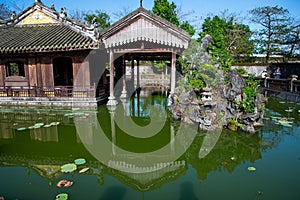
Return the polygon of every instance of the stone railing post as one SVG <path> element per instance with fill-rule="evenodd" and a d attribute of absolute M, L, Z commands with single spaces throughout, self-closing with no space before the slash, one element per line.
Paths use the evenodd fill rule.
<path fill-rule="evenodd" d="M 268 80 L 270 77 L 269 73 L 268 75 L 267 73 L 264 79 L 264 87 L 268 88 L 269 86 Z"/>
<path fill-rule="evenodd" d="M 293 85 L 293 83 L 296 79 L 297 81 L 298 76 L 293 74 L 294 75 L 289 76 L 291 77 L 290 82 L 290 92 L 294 92 Z"/>

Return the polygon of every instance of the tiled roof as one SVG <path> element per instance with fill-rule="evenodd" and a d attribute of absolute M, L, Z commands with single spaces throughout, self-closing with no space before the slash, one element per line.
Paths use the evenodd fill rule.
<path fill-rule="evenodd" d="M 7 53 L 22 53 L 41 52 L 64 51 L 76 50 L 87 49 L 91 49 L 97 47 L 97 43 L 92 39 L 76 31 L 65 25 L 61 24 L 45 24 L 43 25 L 14 26 L 8 27 L 0 28 L 0 53 L 4 54 Z"/>

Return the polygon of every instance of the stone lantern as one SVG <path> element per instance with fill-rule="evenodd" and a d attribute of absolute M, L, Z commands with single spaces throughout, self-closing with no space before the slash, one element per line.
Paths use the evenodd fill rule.
<path fill-rule="evenodd" d="M 212 101 L 212 97 L 211 88 L 207 87 L 203 88 L 202 89 L 201 96 L 201 100 L 204 101 Z"/>

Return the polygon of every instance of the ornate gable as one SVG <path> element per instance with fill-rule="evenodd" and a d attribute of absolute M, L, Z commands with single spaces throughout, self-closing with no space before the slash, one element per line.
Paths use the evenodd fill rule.
<path fill-rule="evenodd" d="M 140 8 L 130 14 L 114 24 L 112 26 L 100 33 L 100 36 L 106 48 L 112 48 L 133 42 L 139 41 L 143 41 L 166 45 L 171 47 L 180 48 L 187 48 L 190 38 L 189 34 L 185 31 L 175 26 L 169 22 L 157 16 L 142 8 Z"/>
<path fill-rule="evenodd" d="M 51 17 L 47 15 L 41 11 L 39 10 L 35 10 L 18 23 L 18 25 L 22 25 L 37 24 L 54 23 L 58 23 L 58 20 Z"/>

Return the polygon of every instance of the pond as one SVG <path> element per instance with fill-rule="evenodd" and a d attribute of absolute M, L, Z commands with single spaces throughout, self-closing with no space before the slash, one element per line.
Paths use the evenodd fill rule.
<path fill-rule="evenodd" d="M 9 107 L 1 107 L 0 120 L 0 197 L 11 200 L 28 200 L 55 199 L 57 194 L 68 193 L 68 199 L 87 200 L 95 200 L 118 199 L 126 200 L 145 199 L 176 199 L 180 200 L 199 199 L 229 199 L 233 200 L 248 199 L 279 199 L 300 199 L 299 187 L 300 183 L 300 119 L 298 110 L 300 106 L 294 103 L 270 98 L 266 104 L 265 126 L 257 128 L 257 133 L 250 135 L 240 132 L 232 132 L 225 129 L 218 132 L 200 132 L 191 125 L 186 125 L 168 118 L 167 106 L 168 101 L 165 95 L 159 92 L 147 93 L 142 93 L 122 102 L 116 109 L 109 109 L 104 105 L 95 110 L 87 110 L 80 108 L 67 109 L 63 108 Z M 78 164 L 75 171 L 67 173 L 61 172 L 61 166 L 68 163 L 72 163 L 79 158 L 84 158 L 86 163 Z M 57 183 L 64 179 L 74 182 L 71 187 L 57 187 Z M 277 122 L 284 117 L 290 121 L 284 125 Z M 80 173 L 81 168 L 88 170 Z"/>

